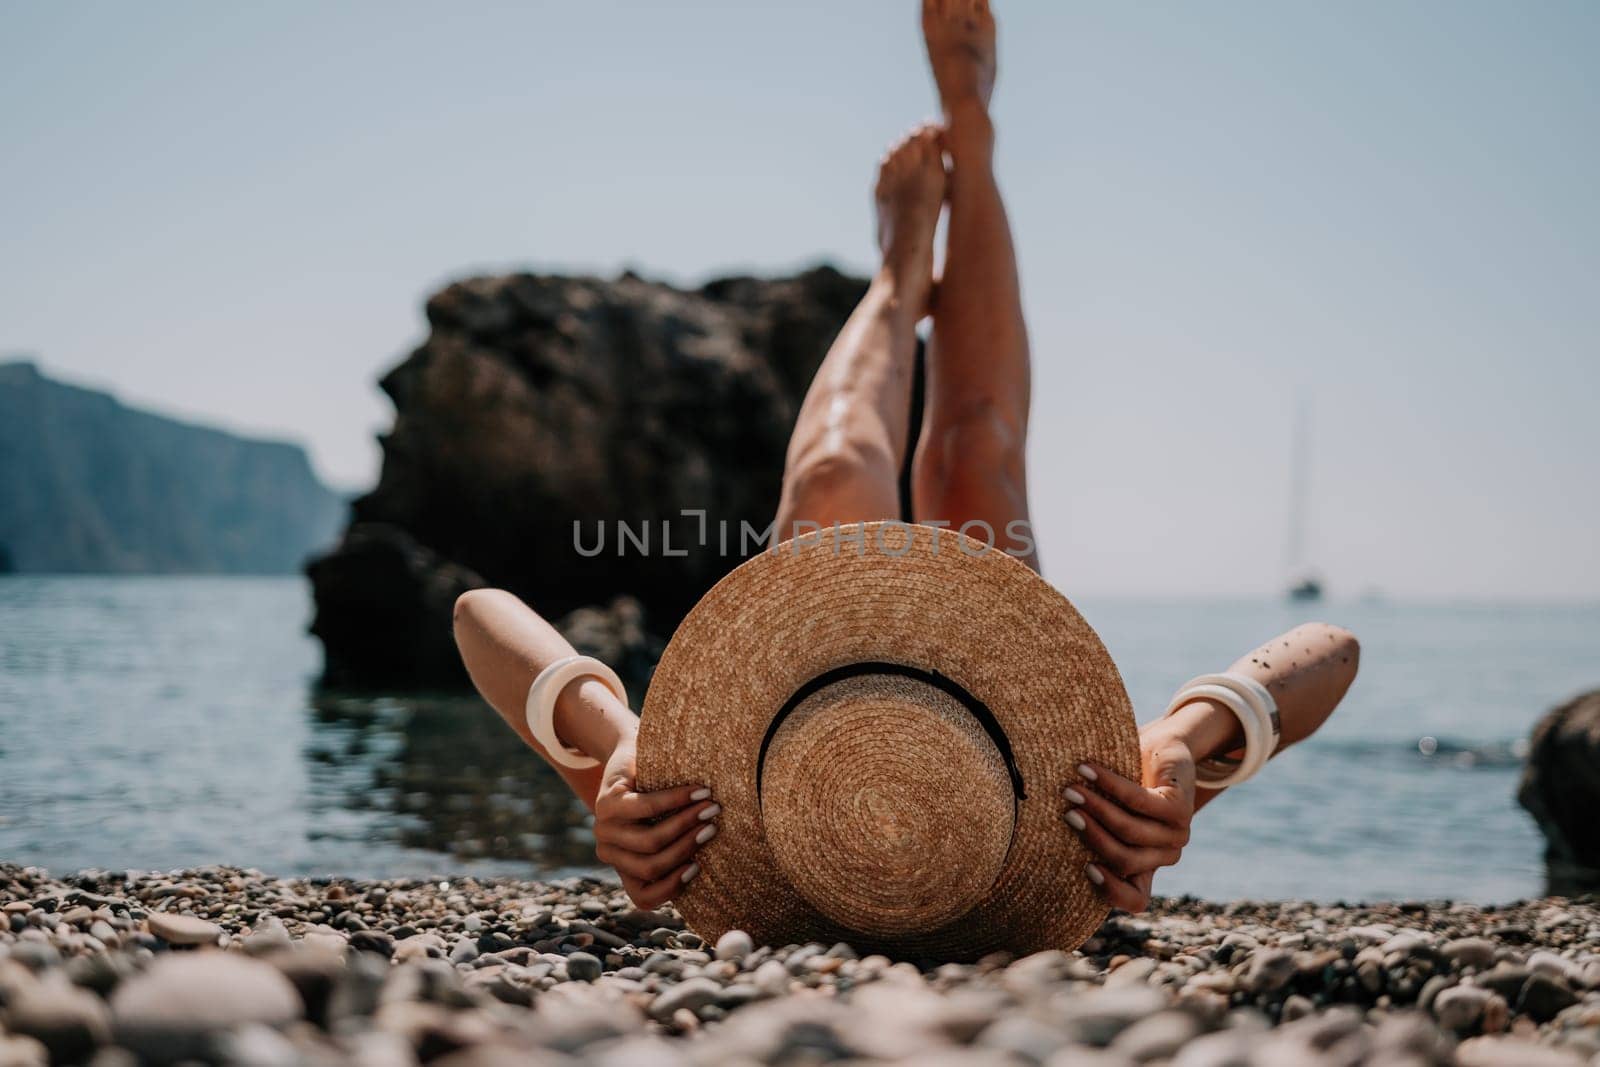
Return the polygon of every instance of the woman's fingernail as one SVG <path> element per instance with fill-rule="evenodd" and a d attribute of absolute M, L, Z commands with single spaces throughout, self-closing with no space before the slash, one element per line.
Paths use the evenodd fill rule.
<path fill-rule="evenodd" d="M 680 879 L 681 884 L 687 884 L 697 876 L 700 871 L 700 866 L 696 863 L 691 863 L 684 871 Z"/>
<path fill-rule="evenodd" d="M 696 790 L 690 794 L 690 800 L 695 802 L 704 800 L 710 797 L 711 791 L 709 788 L 703 787 Z"/>
<path fill-rule="evenodd" d="M 697 834 L 695 840 L 700 844 L 704 844 L 713 838 L 717 832 L 717 827 L 713 824 L 705 827 Z"/>
<path fill-rule="evenodd" d="M 1080 813 L 1076 811 L 1069 811 L 1065 817 L 1066 822 L 1076 830 L 1083 831 L 1086 827 L 1086 821 Z"/>
<path fill-rule="evenodd" d="M 1080 764 L 1077 768 L 1078 773 L 1086 780 L 1090 782 L 1096 781 L 1098 777 L 1097 773 L 1093 768 L 1086 764 Z"/>
<path fill-rule="evenodd" d="M 1084 795 L 1078 791 L 1070 787 L 1065 790 L 1065 796 L 1068 801 L 1073 804 L 1084 804 L 1086 799 Z"/>
<path fill-rule="evenodd" d="M 700 812 L 698 818 L 702 821 L 709 820 L 719 814 L 721 810 L 720 805 L 716 804 L 712 804 Z"/>
<path fill-rule="evenodd" d="M 1086 865 L 1086 872 L 1091 881 L 1097 885 L 1103 885 L 1105 881 L 1105 876 L 1093 863 Z M 688 881 L 686 876 L 685 881 Z"/>

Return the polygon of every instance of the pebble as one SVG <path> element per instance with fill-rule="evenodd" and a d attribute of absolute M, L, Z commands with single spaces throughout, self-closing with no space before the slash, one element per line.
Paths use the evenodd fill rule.
<path fill-rule="evenodd" d="M 1248 1035 L 1234 1031 L 1221 1031 L 1199 1037 L 1187 1044 L 1172 1060 L 1171 1067 L 1251 1067 L 1251 1043 Z"/>
<path fill-rule="evenodd" d="M 1530 953 L 1525 964 L 1531 973 L 1544 974 L 1570 981 L 1578 981 L 1579 969 L 1572 962 L 1552 952 L 1541 950 Z"/>
<path fill-rule="evenodd" d="M 717 960 L 742 961 L 754 951 L 754 944 L 749 934 L 741 930 L 734 929 L 724 933 L 717 941 L 714 954 Z"/>
<path fill-rule="evenodd" d="M 173 945 L 184 946 L 194 946 L 215 944 L 225 931 L 218 924 L 190 915 L 159 912 L 151 912 L 146 919 L 151 933 Z"/>
<path fill-rule="evenodd" d="M 1534 971 L 1520 989 L 1516 1007 L 1537 1022 L 1543 1023 L 1555 1018 L 1560 1012 L 1578 1002 L 1578 996 L 1563 978 L 1553 976 L 1547 972 Z"/>
<path fill-rule="evenodd" d="M 457 939 L 451 948 L 448 957 L 453 963 L 460 964 L 470 963 L 479 958 L 481 952 L 474 940 L 463 937 Z"/>
<path fill-rule="evenodd" d="M 1252 955 L 1244 984 L 1248 991 L 1259 996 L 1273 994 L 1282 989 L 1296 974 L 1295 954 L 1286 950 L 1273 948 L 1259 951 Z"/>
<path fill-rule="evenodd" d="M 444 956 L 444 942 L 438 935 L 429 933 L 417 933 L 395 942 L 393 954 L 396 960 L 401 961 L 419 960 L 432 957 L 436 958 Z"/>
<path fill-rule="evenodd" d="M 277 968 L 236 953 L 205 952 L 157 958 L 144 972 L 117 986 L 110 1003 L 117 1043 L 152 1060 L 167 1061 L 206 1056 L 214 1034 L 250 1023 L 281 1026 L 302 1016 L 302 1000 L 292 984 Z"/>
<path fill-rule="evenodd" d="M 1111 1042 L 1110 1050 L 1138 1063 L 1170 1058 L 1202 1032 L 1202 1025 L 1191 1013 L 1173 1010 L 1163 1010 L 1134 1022 Z"/>
<path fill-rule="evenodd" d="M 600 978 L 603 972 L 603 967 L 601 961 L 593 955 L 585 952 L 575 952 L 567 957 L 565 964 L 568 978 L 574 981 L 593 982 Z"/>
<path fill-rule="evenodd" d="M 348 941 L 349 947 L 357 951 L 368 952 L 388 958 L 393 955 L 395 944 L 393 937 L 389 934 L 368 929 L 361 929 L 351 934 Z"/>
<path fill-rule="evenodd" d="M 47 1067 L 50 1063 L 50 1053 L 40 1042 L 24 1035 L 8 1035 L 0 1032 L 0 1063 L 8 1067 Z"/>
<path fill-rule="evenodd" d="M 291 938 L 286 926 L 278 917 L 269 915 L 257 923 L 252 932 L 243 939 L 243 947 L 252 954 L 261 955 L 287 948 L 291 945 Z"/>
<path fill-rule="evenodd" d="M 1503 962 L 1487 972 L 1474 977 L 1474 983 L 1494 992 L 1509 1002 L 1515 1003 L 1519 998 L 1531 975 L 1525 967 Z"/>
<path fill-rule="evenodd" d="M 1459 1067 L 1583 1067 L 1584 1059 L 1569 1052 L 1542 1046 L 1526 1040 L 1504 1037 L 1476 1037 L 1463 1042 L 1456 1051 L 1455 1062 Z"/>
<path fill-rule="evenodd" d="M 983 1029 L 974 1042 L 976 1048 L 1012 1057 L 1014 1062 L 1042 1063 L 1069 1043 L 1065 1034 L 1060 1028 L 1028 1016 L 1014 1015 L 998 1019 Z"/>
<path fill-rule="evenodd" d="M 108 1041 L 110 1034 L 110 1014 L 104 1002 L 97 996 L 63 982 L 48 984 L 40 983 L 24 989 L 5 1009 L 5 1022 L 10 1030 L 38 1041 L 48 1052 L 52 1061 L 58 1063 L 77 1063 L 89 1059 L 96 1049 Z"/>
<path fill-rule="evenodd" d="M 1495 961 L 1498 948 L 1495 942 L 1481 937 L 1467 937 L 1452 940 L 1446 943 L 1442 950 L 1442 955 L 1464 967 L 1483 969 L 1492 965 Z"/>
<path fill-rule="evenodd" d="M 1156 960 L 1148 958 L 1133 958 L 1119 966 L 1106 977 L 1105 984 L 1111 987 L 1141 984 L 1147 981 L 1155 973 L 1158 964 Z"/>
<path fill-rule="evenodd" d="M 754 971 L 752 982 L 760 991 L 769 996 L 779 996 L 789 989 L 791 977 L 786 966 L 782 961 L 774 959 L 763 963 Z"/>
<path fill-rule="evenodd" d="M 1495 995 L 1489 990 L 1478 986 L 1458 985 L 1441 991 L 1433 1000 L 1433 1010 L 1435 1017 L 1442 1028 L 1459 1033 L 1466 1033 L 1476 1028 L 1491 997 Z"/>
<path fill-rule="evenodd" d="M 694 1011 L 714 1002 L 721 992 L 721 987 L 714 981 L 707 978 L 697 977 L 687 979 L 657 996 L 650 1006 L 650 1015 L 659 1020 L 669 1019 L 680 1010 Z"/>
<path fill-rule="evenodd" d="M 1126 987 L 1091 989 L 1059 1004 L 1063 1022 L 1071 1036 L 1080 1043 L 1097 1046 L 1107 1046 L 1124 1030 L 1140 1019 L 1163 1009 L 1169 1004 L 1166 995 L 1152 987 L 1131 985 Z"/>
<path fill-rule="evenodd" d="M 956 1067 L 1004 1062 L 1019 1067 L 1313 1067 L 1579 1064 L 1600 1053 L 1600 907 L 1581 901 L 1547 900 L 1496 908 L 1443 905 L 1338 906 L 1292 902 L 1156 900 L 1146 916 L 1113 915 L 1080 951 L 916 965 L 831 944 L 761 946 L 735 930 L 708 946 L 669 910 L 637 911 L 614 884 L 592 881 L 278 879 L 223 867 L 165 874 L 97 873 L 56 880 L 38 870 L 0 864 L 0 1065 L 90 1061 L 96 1067 L 188 1059 L 247 1067 L 439 1064 L 443 1067 L 538 1062 L 610 1066 L 903 1061 Z"/>
<path fill-rule="evenodd" d="M 1510 1016 L 1510 1009 L 1506 999 L 1498 994 L 1490 996 L 1483 1009 L 1481 1024 L 1483 1032 L 1487 1034 L 1501 1033 L 1507 1029 Z"/>

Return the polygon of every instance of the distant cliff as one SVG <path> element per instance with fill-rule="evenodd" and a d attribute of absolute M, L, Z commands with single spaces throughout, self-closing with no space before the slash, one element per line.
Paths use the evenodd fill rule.
<path fill-rule="evenodd" d="M 318 481 L 302 448 L 289 443 L 249 439 L 127 408 L 110 395 L 49 380 L 31 362 L 0 363 L 0 571 L 33 572 L 211 573 L 294 573 L 308 556 L 332 544 L 346 512 L 345 501 Z"/>

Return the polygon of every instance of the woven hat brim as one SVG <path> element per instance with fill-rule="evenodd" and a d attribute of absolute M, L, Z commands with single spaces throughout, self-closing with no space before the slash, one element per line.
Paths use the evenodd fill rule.
<path fill-rule="evenodd" d="M 1047 948 L 1074 949 L 1094 933 L 1109 907 L 1084 870 L 1092 856 L 1064 820 L 1064 788 L 1078 780 L 1077 764 L 1093 760 L 1137 781 L 1141 760 L 1133 712 L 1120 675 L 1098 636 L 1066 598 L 1023 563 L 951 531 L 891 522 L 844 528 L 838 540 L 827 530 L 809 543 L 787 542 L 743 563 L 709 591 L 678 628 L 660 659 L 643 705 L 638 746 L 639 787 L 647 791 L 690 782 L 708 785 L 722 808 L 718 835 L 697 854 L 702 872 L 674 901 L 690 927 L 709 941 L 736 927 L 769 945 L 837 939 L 904 958 L 965 959 L 1000 949 L 1022 954 Z M 806 682 L 851 663 L 890 662 L 942 674 L 988 706 L 1008 739 L 1024 786 L 1012 842 L 1000 873 L 981 905 L 946 926 L 886 942 L 833 924 L 798 894 L 783 875 L 763 832 L 757 779 L 760 747 L 776 712 Z M 949 796 L 949 819 L 962 818 L 963 797 Z"/>

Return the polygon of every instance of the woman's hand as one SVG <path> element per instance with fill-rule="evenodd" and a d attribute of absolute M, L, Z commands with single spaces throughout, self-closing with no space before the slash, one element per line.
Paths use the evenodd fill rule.
<path fill-rule="evenodd" d="M 1101 886 L 1112 906 L 1131 912 L 1142 911 L 1148 905 L 1155 869 L 1175 864 L 1189 840 L 1189 829 L 1195 806 L 1195 760 L 1186 741 L 1162 729 L 1149 728 L 1141 736 L 1143 784 L 1134 783 L 1103 766 L 1088 764 L 1078 767 L 1085 784 L 1066 790 L 1068 824 L 1078 831 L 1098 860 L 1087 867 L 1089 878 Z"/>
<path fill-rule="evenodd" d="M 604 769 L 594 808 L 597 858 L 617 870 L 624 888 L 636 906 L 652 910 L 669 900 L 699 873 L 699 865 L 691 861 L 695 852 L 715 835 L 717 826 L 711 821 L 722 809 L 710 800 L 710 789 L 689 785 L 647 793 L 636 792 L 636 743 L 631 736 L 618 742 Z"/>

